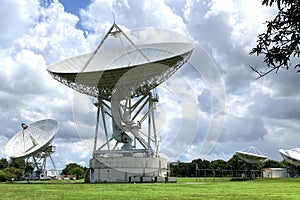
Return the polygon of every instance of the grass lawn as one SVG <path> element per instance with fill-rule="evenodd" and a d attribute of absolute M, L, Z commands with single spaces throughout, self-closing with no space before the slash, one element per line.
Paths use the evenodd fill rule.
<path fill-rule="evenodd" d="M 116 200 L 123 199 L 206 199 L 278 199 L 300 199 L 300 179 L 259 179 L 247 181 L 229 181 L 229 179 L 209 179 L 179 178 L 177 183 L 171 183 L 119 184 L 87 184 L 77 181 L 52 181 L 40 182 L 34 181 L 29 183 L 25 182 L 5 183 L 0 183 L 0 199 L 62 199 L 112 199 Z"/>

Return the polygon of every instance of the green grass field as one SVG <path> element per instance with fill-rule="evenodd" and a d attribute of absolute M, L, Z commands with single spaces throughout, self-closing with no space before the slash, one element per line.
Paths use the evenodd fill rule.
<path fill-rule="evenodd" d="M 229 181 L 229 179 L 207 179 L 183 178 L 179 178 L 177 183 L 159 183 L 119 184 L 85 184 L 78 181 L 64 181 L 28 182 L 0 183 L 0 199 L 62 199 L 112 199 L 116 200 L 123 199 L 210 199 L 281 199 L 300 199 L 300 179 L 260 179 L 245 181 Z"/>

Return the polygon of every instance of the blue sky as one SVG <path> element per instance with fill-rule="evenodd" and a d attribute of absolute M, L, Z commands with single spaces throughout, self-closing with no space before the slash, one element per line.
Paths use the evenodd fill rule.
<path fill-rule="evenodd" d="M 53 80 L 46 70 L 47 66 L 56 61 L 92 51 L 113 23 L 112 13 L 114 13 L 117 24 L 124 30 L 147 27 L 162 28 L 178 32 L 192 38 L 200 49 L 192 60 L 184 66 L 172 78 L 157 88 L 160 92 L 159 113 L 166 117 L 160 119 L 161 154 L 167 157 L 169 161 L 189 161 L 200 157 L 207 160 L 220 159 L 228 160 L 236 151 L 249 146 L 255 146 L 270 159 L 281 160 L 278 148 L 288 149 L 298 147 L 300 124 L 300 112 L 299 107 L 300 93 L 299 76 L 294 69 L 280 71 L 256 81 L 256 74 L 249 69 L 249 65 L 260 67 L 264 65 L 261 57 L 249 56 L 249 52 L 255 45 L 257 35 L 266 30 L 264 22 L 274 17 L 275 8 L 263 7 L 260 0 L 237 0 L 191 1 L 148 0 L 134 1 L 116 1 L 96 0 L 92 1 L 66 0 L 60 1 L 54 0 L 42 5 L 38 0 L 0 1 L 0 12 L 2 33 L 0 37 L 0 78 L 2 82 L 0 89 L 0 157 L 6 157 L 4 148 L 9 139 L 20 129 L 20 122 L 32 123 L 45 118 L 52 118 L 58 121 L 60 128 L 53 144 L 58 148 L 53 156 L 59 168 L 63 168 L 67 163 L 74 162 L 87 166 L 91 155 L 89 147 L 92 141 L 88 136 L 94 131 L 95 111 L 89 100 L 84 97 L 78 99 L 83 106 L 74 106 L 78 100 L 77 94 L 71 89 Z M 84 113 L 87 123 L 79 123 L 76 117 Z M 196 58 L 202 58 L 200 64 Z M 209 147 L 213 148 L 203 154 Z"/>
<path fill-rule="evenodd" d="M 79 14 L 80 9 L 84 9 L 85 8 L 90 4 L 91 0 L 59 0 L 60 3 L 63 4 L 64 7 L 67 12 L 70 12 L 76 15 L 80 15 Z"/>

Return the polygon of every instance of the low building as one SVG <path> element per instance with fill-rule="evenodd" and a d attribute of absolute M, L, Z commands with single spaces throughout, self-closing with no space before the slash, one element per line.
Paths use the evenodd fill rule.
<path fill-rule="evenodd" d="M 263 168 L 262 170 L 263 178 L 287 178 L 288 176 L 287 169 L 285 168 Z"/>

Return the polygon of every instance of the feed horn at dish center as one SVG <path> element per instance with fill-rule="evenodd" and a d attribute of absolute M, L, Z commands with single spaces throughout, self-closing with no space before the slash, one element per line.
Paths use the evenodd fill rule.
<path fill-rule="evenodd" d="M 93 153 L 86 181 L 94 183 L 101 182 L 143 182 L 164 181 L 167 177 L 167 160 L 159 155 L 159 144 L 157 137 L 154 112 L 158 101 L 158 95 L 155 91 L 156 87 L 175 73 L 190 57 L 194 48 L 193 42 L 185 36 L 171 31 L 152 28 L 123 32 L 119 26 L 114 23 L 93 52 L 66 59 L 52 64 L 47 69 L 54 79 L 81 93 L 94 97 L 94 104 L 97 108 Z M 105 138 L 100 144 L 99 139 L 100 135 Z M 102 125 L 101 132 L 99 126 L 100 121 Z"/>

